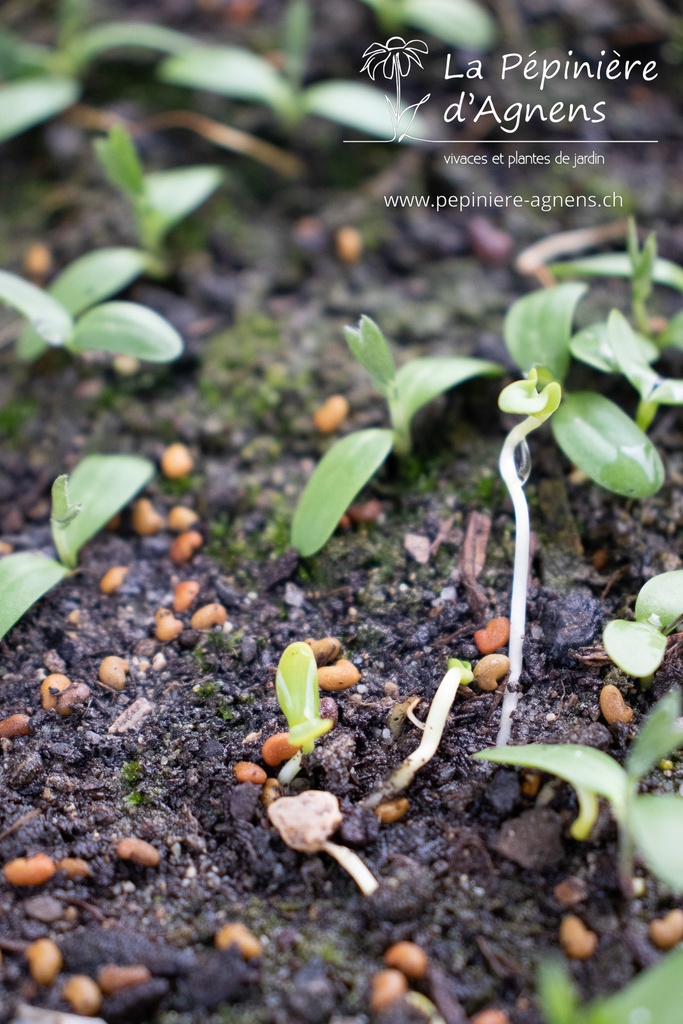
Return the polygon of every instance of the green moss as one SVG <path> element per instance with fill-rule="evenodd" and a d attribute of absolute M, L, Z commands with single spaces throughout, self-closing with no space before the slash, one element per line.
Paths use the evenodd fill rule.
<path fill-rule="evenodd" d="M 142 767 L 140 762 L 136 760 L 132 760 L 124 763 L 122 769 L 122 779 L 125 785 L 129 787 L 134 787 L 140 780 L 142 772 Z"/>
<path fill-rule="evenodd" d="M 18 440 L 24 426 L 34 414 L 37 408 L 37 403 L 31 400 L 20 398 L 14 398 L 8 400 L 0 410 L 0 434 L 10 441 Z"/>

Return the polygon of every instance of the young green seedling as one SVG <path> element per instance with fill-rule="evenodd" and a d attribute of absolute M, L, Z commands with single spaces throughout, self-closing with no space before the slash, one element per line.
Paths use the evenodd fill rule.
<path fill-rule="evenodd" d="M 419 746 L 401 764 L 370 796 L 362 801 L 363 807 L 374 808 L 382 802 L 395 796 L 409 786 L 417 772 L 429 762 L 436 752 L 440 743 L 449 713 L 460 685 L 468 686 L 473 679 L 470 663 L 451 658 L 448 662 L 448 669 L 439 686 L 430 706 Z"/>
<path fill-rule="evenodd" d="M 603 632 L 603 644 L 611 660 L 626 673 L 641 679 L 644 685 L 648 684 L 661 663 L 666 649 L 668 636 L 683 629 L 683 569 L 659 574 L 644 584 L 636 600 L 635 621 L 617 620 L 608 623 Z"/>
<path fill-rule="evenodd" d="M 51 524 L 54 544 L 59 556 L 59 562 L 42 554 L 26 553 L 11 554 L 0 559 L 0 639 L 16 623 L 35 602 L 76 568 L 78 555 L 82 547 L 109 522 L 154 475 L 154 466 L 147 460 L 132 456 L 89 456 L 76 467 L 70 477 L 59 476 L 53 485 Z"/>
<path fill-rule="evenodd" d="M 209 197 L 223 181 L 224 174 L 220 167 L 208 165 L 186 167 L 151 173 L 145 173 L 130 135 L 122 125 L 115 125 L 106 137 L 95 141 L 95 151 L 111 183 L 121 190 L 131 205 L 137 229 L 140 247 L 148 254 L 149 268 L 159 276 L 164 276 L 168 269 L 164 260 L 163 243 L 168 232 Z"/>
<path fill-rule="evenodd" d="M 329 731 L 333 725 L 332 719 L 320 717 L 320 698 L 317 665 L 313 651 L 306 642 L 294 642 L 286 648 L 279 661 L 276 677 L 276 697 L 289 726 L 289 743 L 300 748 L 297 754 L 286 763 L 278 777 L 281 784 L 288 784 L 294 779 L 300 768 L 302 755 L 312 752 L 316 740 Z"/>
<path fill-rule="evenodd" d="M 474 50 L 488 49 L 493 43 L 496 33 L 494 20 L 482 7 L 470 0 L 362 0 L 374 11 L 380 25 L 386 32 L 395 33 L 409 26 L 431 34 L 449 45 Z"/>
<path fill-rule="evenodd" d="M 391 429 L 368 429 L 353 433 L 333 444 L 314 471 L 303 492 L 292 522 L 292 544 L 303 556 L 310 556 L 322 548 L 333 532 L 343 514 L 356 496 L 392 452 L 399 456 L 407 456 L 412 449 L 411 422 L 416 412 L 438 395 L 458 384 L 477 376 L 500 374 L 500 368 L 494 363 L 467 357 L 434 358 L 428 357 L 415 359 L 396 369 L 390 349 L 379 327 L 368 316 L 362 316 L 358 328 L 346 327 L 345 337 L 353 355 L 369 374 L 388 405 Z"/>
<path fill-rule="evenodd" d="M 546 385 L 541 392 L 537 392 L 538 375 L 536 369 L 531 369 L 526 380 L 514 382 L 503 389 L 499 397 L 499 406 L 503 412 L 527 416 L 512 429 L 504 442 L 499 461 L 499 469 L 512 500 L 515 518 L 515 553 L 511 599 L 509 648 L 510 672 L 503 700 L 497 744 L 503 746 L 509 741 L 511 728 L 511 718 L 519 699 L 519 684 L 523 660 L 523 643 L 525 628 L 530 549 L 530 522 L 524 487 L 530 471 L 530 457 L 526 438 L 556 411 L 560 403 L 562 394 L 560 385 L 554 381 Z"/>
<path fill-rule="evenodd" d="M 598 797 L 602 796 L 609 801 L 619 829 L 619 857 L 620 875 L 625 893 L 632 894 L 633 859 L 636 848 L 653 874 L 676 891 L 683 892 L 683 797 L 670 794 L 638 794 L 638 783 L 663 757 L 683 746 L 683 724 L 681 720 L 681 694 L 671 690 L 648 714 L 632 747 L 624 768 L 606 754 L 591 747 L 570 744 L 564 745 L 534 744 L 516 747 L 494 748 L 475 754 L 475 758 L 500 764 L 515 765 L 552 773 L 574 786 L 579 802 L 579 814 L 571 828 L 572 837 L 581 841 L 588 838 L 598 815 Z"/>

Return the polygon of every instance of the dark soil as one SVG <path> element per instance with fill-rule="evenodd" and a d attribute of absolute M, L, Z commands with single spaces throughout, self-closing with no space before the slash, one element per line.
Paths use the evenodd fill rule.
<path fill-rule="evenodd" d="M 386 212 L 382 194 L 472 189 L 591 190 L 602 173 L 623 192 L 642 226 L 657 230 L 661 255 L 682 262 L 679 67 L 671 62 L 650 92 L 612 97 L 625 132 L 647 117 L 662 131 L 659 147 L 608 147 L 607 169 L 448 169 L 437 153 L 380 147 L 342 153 L 335 129 L 310 124 L 292 146 L 308 167 L 293 183 L 178 131 L 139 139 L 148 166 L 219 161 L 231 172 L 228 186 L 173 236 L 174 278 L 163 283 L 139 282 L 128 295 L 167 315 L 186 338 L 186 354 L 173 366 L 125 376 L 100 359 L 73 361 L 53 352 L 28 370 L 3 352 L 0 382 L 0 538 L 18 550 L 49 550 L 49 489 L 52 479 L 90 452 L 134 452 L 156 459 L 169 441 L 185 441 L 196 456 L 196 470 L 185 484 L 157 479 L 146 491 L 159 511 L 184 503 L 198 511 L 206 544 L 190 565 L 177 569 L 169 559 L 170 533 L 140 539 L 124 521 L 86 547 L 79 571 L 46 597 L 0 642 L 1 715 L 30 714 L 31 735 L 2 743 L 0 859 L 40 852 L 86 859 L 92 876 L 73 882 L 60 873 L 38 890 L 0 885 L 0 1020 L 12 1020 L 18 1001 L 66 1010 L 59 989 L 35 986 L 21 954 L 24 944 L 48 934 L 60 944 L 68 973 L 95 973 L 102 963 L 145 963 L 153 980 L 105 1001 L 100 1015 L 108 1022 L 279 1024 L 367 1023 L 369 982 L 389 944 L 409 937 L 429 953 L 430 974 L 418 985 L 451 1024 L 487 1006 L 505 1007 L 513 1024 L 539 1024 L 535 990 L 538 963 L 558 946 L 557 882 L 572 877 L 586 894 L 574 910 L 600 938 L 593 958 L 571 966 L 584 999 L 616 990 L 659 956 L 647 939 L 647 922 L 674 904 L 673 895 L 646 876 L 642 897 L 626 901 L 616 878 L 616 831 L 605 809 L 588 844 L 569 838 L 576 805 L 570 788 L 470 760 L 471 754 L 495 743 L 500 696 L 469 690 L 459 695 L 439 752 L 410 788 L 408 814 L 385 826 L 359 804 L 420 740 L 409 721 L 397 728 L 395 706 L 415 695 L 422 719 L 450 657 L 476 660 L 473 632 L 508 609 L 515 527 L 496 463 L 505 428 L 496 408 L 499 381 L 467 384 L 417 417 L 415 454 L 402 465 L 391 463 L 367 492 L 383 506 L 377 523 L 335 535 L 320 555 L 302 562 L 288 546 L 289 522 L 303 483 L 326 444 L 314 431 L 311 415 L 329 393 L 347 393 L 353 412 L 344 430 L 384 423 L 381 401 L 349 357 L 340 329 L 365 312 L 377 318 L 404 361 L 410 355 L 468 353 L 509 364 L 500 336 L 503 312 L 529 284 L 513 272 L 510 253 L 554 231 L 592 224 L 589 210 L 540 215 L 513 210 L 483 224 L 452 211 Z M 631 503 L 575 479 L 545 431 L 534 436 L 529 496 L 536 539 L 521 701 L 514 741 L 581 742 L 622 757 L 653 701 L 681 679 L 680 647 L 673 641 L 651 691 L 644 692 L 609 664 L 599 644 L 603 620 L 628 613 L 645 578 L 680 566 L 683 464 L 680 415 L 662 411 L 652 433 L 667 465 L 667 484 L 655 498 Z M 264 738 L 286 727 L 274 695 L 275 666 L 288 642 L 334 635 L 362 674 L 361 685 L 337 695 L 338 725 L 317 746 L 291 790 L 326 789 L 338 796 L 345 816 L 339 837 L 358 852 L 383 884 L 370 901 L 326 855 L 304 856 L 287 849 L 269 823 L 256 786 L 234 781 L 233 764 L 259 757 Z M 58 268 L 91 247 L 134 242 L 124 210 L 95 167 L 86 130 L 64 118 L 5 146 L 1 181 L 8 217 L 0 238 L 4 266 L 17 272 L 31 243 L 45 240 Z M 631 52 L 660 54 L 662 39 L 629 5 L 548 3 L 520 4 L 529 45 L 621 45 Z M 376 28 L 360 3 L 319 2 L 312 70 L 351 77 Z M 138 119 L 168 105 L 148 67 L 109 61 L 91 75 L 86 102 Z M 246 26 L 221 19 L 225 5 L 164 4 L 166 23 L 203 35 L 275 47 L 280 5 L 265 2 Z M 200 582 L 199 604 L 220 601 L 230 621 L 207 634 L 187 628 L 168 646 L 154 640 L 154 614 L 182 578 Z M 91 686 L 91 701 L 68 719 L 40 709 L 39 681 L 54 670 Z M 176 91 L 172 102 L 205 111 L 287 144 L 261 110 Z M 233 918 L 244 922 L 263 942 L 263 956 L 250 962 L 212 947 L 215 931 Z M 635 712 L 632 725 L 609 728 L 599 716 L 598 694 L 606 679 L 616 683 Z M 491 525 L 483 569 L 475 580 L 463 554 L 466 532 L 475 514 Z M 146 839 L 162 853 L 160 866 L 148 870 L 117 859 L 115 846 L 124 835 Z M 334 255 L 334 230 L 354 224 L 366 240 L 362 262 L 344 267 Z M 99 661 L 112 653 L 128 659 L 132 670 L 124 692 L 115 694 L 96 682 Z M 626 302 L 625 288 L 607 282 L 594 287 L 581 316 Z M 683 782 L 683 761 L 653 774 L 646 785 L 675 793 Z M 98 581 L 113 564 L 131 567 L 118 595 L 102 596 Z M 423 566 L 405 551 L 407 533 L 440 540 Z M 157 5 L 131 4 L 129 14 L 110 4 L 112 15 L 158 18 Z M 604 377 L 596 382 L 633 411 L 632 393 Z M 418 1019 L 410 1006 L 396 1003 L 386 1017 L 396 1024 Z M 113 722 L 141 699 L 142 717 L 129 729 Z M 50 39 L 50 23 L 35 17 L 18 26 Z M 662 293 L 658 312 L 676 310 Z"/>

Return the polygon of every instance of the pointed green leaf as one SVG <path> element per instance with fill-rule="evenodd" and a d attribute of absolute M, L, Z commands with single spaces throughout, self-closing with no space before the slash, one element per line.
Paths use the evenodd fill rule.
<path fill-rule="evenodd" d="M 606 373 L 617 373 L 621 372 L 609 341 L 607 321 L 602 321 L 591 325 L 578 332 L 571 338 L 570 349 L 575 358 Z M 657 346 L 643 335 L 635 334 L 643 360 L 648 363 L 654 362 L 659 356 L 659 350 Z"/>
<path fill-rule="evenodd" d="M 641 778 L 664 757 L 683 746 L 683 725 L 680 720 L 681 712 L 681 693 L 676 689 L 672 689 L 657 703 L 644 720 L 629 753 L 626 765 L 629 776 L 635 779 Z"/>
<path fill-rule="evenodd" d="M 32 553 L 20 553 L 6 556 L 0 559 L 0 639 L 4 636 L 8 631 L 38 599 L 65 577 L 67 569 L 52 559 Z"/>
<path fill-rule="evenodd" d="M 634 422 L 618 407 L 603 396 L 593 392 L 578 392 L 565 396 L 551 423 L 555 440 L 568 458 L 600 485 L 611 491 L 630 497 L 645 497 L 658 492 L 664 481 L 664 467 L 653 444 Z"/>
<path fill-rule="evenodd" d="M 400 17 L 404 23 L 429 33 L 453 46 L 480 51 L 488 48 L 493 44 L 496 34 L 495 23 L 487 11 L 471 0 L 403 0 L 400 11 Z"/>
<path fill-rule="evenodd" d="M 632 802 L 629 813 L 629 825 L 637 847 L 650 871 L 677 892 L 683 892 L 683 797 L 670 794 L 637 796 Z"/>
<path fill-rule="evenodd" d="M 505 319 L 504 330 L 505 343 L 511 355 L 521 370 L 526 374 L 534 366 L 547 367 L 555 379 L 562 382 L 569 368 L 570 358 L 569 346 L 572 322 L 577 304 L 586 290 L 586 285 L 569 284 L 534 292 L 516 301 L 510 309 Z"/>
<path fill-rule="evenodd" d="M 628 253 L 608 253 L 576 260 L 551 264 L 549 268 L 557 279 L 563 279 L 569 277 L 620 277 L 630 279 L 632 275 L 632 266 Z M 653 265 L 652 278 L 655 283 L 668 286 L 683 292 L 683 268 L 668 260 L 658 258 Z"/>
<path fill-rule="evenodd" d="M 680 981 L 683 970 L 683 948 L 679 947 L 669 953 L 658 963 L 646 970 L 615 995 L 593 1002 L 588 1009 L 588 1016 L 579 1017 L 576 1023 L 595 1024 L 681 1024 L 681 988 Z"/>
<path fill-rule="evenodd" d="M 303 93 L 302 102 L 306 113 L 320 116 L 334 122 L 374 137 L 380 140 L 390 139 L 393 132 L 390 113 L 384 93 L 370 86 L 354 82 L 338 81 L 326 81 L 307 88 Z M 424 131 L 425 127 L 424 121 L 417 115 L 412 122 L 410 129 L 411 135 L 418 135 Z"/>
<path fill-rule="evenodd" d="M 501 367 L 494 363 L 474 358 L 462 357 L 445 358 L 433 357 L 426 357 L 412 360 L 400 368 L 396 374 L 399 401 L 404 409 L 408 423 L 417 411 L 438 395 L 463 382 L 479 376 L 490 376 L 501 375 Z"/>
<path fill-rule="evenodd" d="M 0 271 L 0 301 L 10 305 L 24 315 L 30 322 L 35 332 L 44 345 L 62 346 L 70 339 L 73 329 L 73 321 L 66 309 L 55 299 L 41 289 L 19 277 L 4 271 Z"/>
<path fill-rule="evenodd" d="M 218 187 L 224 179 L 224 172 L 220 167 L 207 165 L 187 167 L 152 173 L 145 175 L 144 182 L 148 206 L 157 216 L 158 241 L 175 225 L 204 202 Z"/>
<path fill-rule="evenodd" d="M 657 575 L 645 583 L 639 593 L 636 603 L 635 611 L 636 619 L 643 622 L 649 622 L 663 630 L 683 613 L 683 570 L 675 570 Z"/>
<path fill-rule="evenodd" d="M 112 22 L 106 23 L 79 34 L 74 48 L 79 66 L 83 67 L 104 52 L 115 49 L 147 49 L 169 54 L 175 54 L 187 49 L 195 44 L 192 37 L 157 24 L 132 22 Z"/>
<path fill-rule="evenodd" d="M 560 960 L 546 960 L 541 963 L 539 971 L 538 988 L 538 996 L 546 1024 L 577 1024 L 576 1012 L 578 1008 L 578 997 L 575 985 L 566 965 Z"/>
<path fill-rule="evenodd" d="M 130 197 L 142 196 L 144 192 L 144 174 L 135 146 L 127 129 L 121 124 L 112 127 L 106 137 L 95 140 L 94 147 L 97 156 L 110 182 Z"/>
<path fill-rule="evenodd" d="M 669 321 L 665 330 L 659 335 L 657 340 L 658 344 L 661 348 L 671 347 L 679 349 L 683 349 L 683 312 L 677 314 Z"/>
<path fill-rule="evenodd" d="M 330 448 L 314 471 L 305 488 L 298 505 L 292 522 L 292 545 L 306 558 L 321 549 L 334 531 L 341 517 L 358 493 L 388 456 L 393 446 L 393 434 L 392 430 L 370 429 L 353 433 L 337 442 Z"/>
<path fill-rule="evenodd" d="M 290 728 L 312 718 L 319 718 L 320 704 L 317 663 L 312 649 L 308 643 L 296 642 L 287 646 L 279 661 L 276 676 L 276 695 L 281 709 L 286 718 Z"/>
<path fill-rule="evenodd" d="M 603 644 L 611 660 L 626 673 L 637 678 L 647 678 L 655 672 L 661 663 L 668 641 L 657 628 L 644 622 L 633 622 L 622 620 L 614 620 L 606 626 L 603 633 Z"/>
<path fill-rule="evenodd" d="M 0 143 L 11 138 L 61 112 L 76 102 L 80 93 L 80 84 L 72 79 L 49 76 L 39 76 L 29 79 L 0 86 Z"/>
<path fill-rule="evenodd" d="M 242 100 L 261 102 L 277 110 L 291 106 L 293 99 L 293 94 L 284 76 L 265 60 L 247 50 L 235 47 L 207 47 L 189 49 L 163 62 L 159 70 L 159 77 L 164 81 L 192 88 L 202 89 Z"/>
<path fill-rule="evenodd" d="M 388 398 L 393 392 L 396 375 L 394 360 L 383 333 L 375 322 L 370 317 L 363 315 L 360 320 L 358 328 L 345 327 L 344 332 L 345 338 L 353 355 L 369 374 L 380 391 Z"/>
<path fill-rule="evenodd" d="M 180 336 L 170 323 L 149 308 L 130 302 L 110 302 L 95 307 L 84 314 L 77 322 L 70 349 L 77 352 L 92 350 L 131 355 L 143 360 L 154 362 L 168 362 L 176 358 L 182 352 L 183 344 Z"/>

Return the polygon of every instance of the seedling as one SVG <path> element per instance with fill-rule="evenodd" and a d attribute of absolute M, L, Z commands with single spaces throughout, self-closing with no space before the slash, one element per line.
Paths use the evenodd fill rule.
<path fill-rule="evenodd" d="M 652 873 L 676 891 L 683 892 L 683 797 L 671 794 L 638 794 L 638 783 L 663 757 L 683 746 L 683 724 L 681 720 L 681 694 L 671 690 L 651 711 L 644 721 L 627 759 L 625 769 L 605 753 L 588 746 L 535 744 L 516 747 L 492 748 L 474 755 L 478 759 L 550 772 L 574 786 L 579 802 L 579 814 L 571 828 L 571 835 L 578 840 L 587 840 L 598 815 L 598 796 L 609 800 L 619 830 L 619 857 L 620 875 L 625 893 L 632 895 L 633 858 L 636 848 Z"/>
<path fill-rule="evenodd" d="M 279 661 L 276 677 L 276 694 L 280 707 L 289 724 L 289 744 L 300 748 L 297 754 L 287 762 L 278 777 L 281 784 L 289 784 L 299 771 L 302 755 L 312 752 L 316 740 L 329 731 L 333 725 L 332 719 L 320 717 L 320 699 L 317 664 L 311 647 L 305 642 L 294 642 L 286 648 Z"/>
<path fill-rule="evenodd" d="M 346 847 L 330 842 L 328 837 L 333 834 L 343 821 L 337 798 L 331 793 L 324 791 L 308 790 L 295 797 L 284 797 L 273 802 L 268 809 L 268 816 L 286 845 L 297 851 L 307 853 L 326 852 L 335 859 L 352 877 L 365 896 L 371 896 L 380 885 L 356 853 Z"/>
<path fill-rule="evenodd" d="M 374 12 L 381 27 L 388 33 L 396 33 L 409 26 L 418 30 L 428 32 L 449 45 L 475 50 L 489 49 L 495 39 L 495 24 L 488 12 L 471 0 L 363 0 Z"/>
<path fill-rule="evenodd" d="M 138 234 L 139 244 L 148 256 L 148 264 L 162 277 L 167 271 L 163 258 L 163 243 L 168 232 L 201 204 L 219 187 L 225 175 L 218 166 L 192 166 L 151 173 L 145 173 L 130 135 L 122 125 L 115 125 L 107 137 L 95 141 L 95 150 L 109 180 L 124 193 L 131 206 Z"/>
<path fill-rule="evenodd" d="M 509 648 L 510 672 L 503 700 L 497 744 L 504 745 L 508 742 L 511 729 L 511 718 L 519 699 L 519 682 L 522 670 L 530 548 L 530 531 L 529 512 L 523 487 L 530 473 L 530 456 L 526 438 L 556 411 L 561 401 L 561 386 L 556 382 L 548 383 L 539 394 L 537 390 L 538 376 L 536 369 L 531 369 L 526 380 L 512 383 L 501 392 L 498 404 L 502 411 L 515 414 L 526 414 L 526 418 L 512 429 L 504 442 L 499 461 L 499 469 L 511 497 L 515 516 L 515 552 L 511 600 Z"/>
<path fill-rule="evenodd" d="M 41 554 L 25 553 L 11 554 L 0 559 L 0 639 L 19 620 L 32 605 L 76 568 L 79 553 L 82 547 L 109 522 L 154 475 L 154 467 L 149 461 L 134 456 L 116 455 L 88 457 L 79 464 L 70 477 L 62 475 L 53 483 L 51 524 L 53 539 L 59 561 Z"/>
<path fill-rule="evenodd" d="M 494 363 L 468 357 L 418 358 L 396 369 L 390 349 L 379 327 L 368 316 L 362 316 L 358 328 L 346 327 L 345 337 L 353 355 L 369 374 L 388 405 L 391 429 L 369 429 L 356 432 L 338 441 L 328 450 L 308 482 L 297 507 L 292 524 L 292 544 L 303 556 L 311 556 L 323 547 L 351 502 L 393 451 L 399 456 L 409 455 L 412 445 L 410 424 L 416 412 L 439 394 L 473 377 L 500 374 L 500 368 Z"/>
<path fill-rule="evenodd" d="M 648 684 L 661 663 L 666 649 L 668 636 L 683 629 L 683 569 L 659 574 L 644 584 L 637 598 L 635 609 L 635 621 L 617 620 L 608 623 L 603 632 L 603 644 L 612 661 L 625 672 L 642 680 L 644 685 Z"/>
<path fill-rule="evenodd" d="M 22 359 L 34 359 L 51 346 L 78 353 L 94 350 L 130 355 L 153 362 L 170 362 L 182 352 L 183 340 L 169 322 L 149 308 L 135 303 L 121 301 L 101 302 L 105 298 L 119 291 L 144 270 L 148 264 L 145 254 L 133 249 L 112 248 L 95 251 L 73 262 L 56 279 L 47 292 L 11 273 L 0 271 L 0 301 L 18 310 L 31 323 L 18 340 L 17 353 Z"/>

